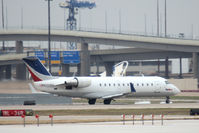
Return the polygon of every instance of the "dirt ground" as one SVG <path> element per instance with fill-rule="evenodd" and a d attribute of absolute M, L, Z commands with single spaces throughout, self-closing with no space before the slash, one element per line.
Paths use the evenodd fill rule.
<path fill-rule="evenodd" d="M 0 81 L 0 93 L 3 94 L 7 93 L 8 94 L 27 94 L 32 92 L 30 91 L 28 83 L 31 83 L 31 81 Z"/>

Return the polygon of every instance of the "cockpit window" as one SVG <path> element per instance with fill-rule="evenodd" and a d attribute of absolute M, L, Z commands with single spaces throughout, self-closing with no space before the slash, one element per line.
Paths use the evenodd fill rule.
<path fill-rule="evenodd" d="M 165 81 L 166 84 L 171 84 L 167 81 Z"/>

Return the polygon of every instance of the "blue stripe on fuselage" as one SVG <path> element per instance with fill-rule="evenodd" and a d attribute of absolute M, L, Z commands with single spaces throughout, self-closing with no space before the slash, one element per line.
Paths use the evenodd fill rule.
<path fill-rule="evenodd" d="M 28 58 L 23 58 L 24 61 L 32 68 L 39 73 L 45 75 L 50 76 L 50 74 L 46 69 L 41 63 L 37 57 L 26 57 Z"/>
<path fill-rule="evenodd" d="M 130 82 L 131 92 L 136 92 L 136 91 L 133 84 L 131 83 Z"/>

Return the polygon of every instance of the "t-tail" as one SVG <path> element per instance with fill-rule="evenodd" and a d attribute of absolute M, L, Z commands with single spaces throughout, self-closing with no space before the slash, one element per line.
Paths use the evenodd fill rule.
<path fill-rule="evenodd" d="M 48 72 L 46 68 L 37 57 L 32 56 L 30 57 L 23 58 L 23 60 L 28 69 L 28 70 L 30 73 L 34 82 L 42 81 L 44 80 L 53 79 L 52 75 Z"/>

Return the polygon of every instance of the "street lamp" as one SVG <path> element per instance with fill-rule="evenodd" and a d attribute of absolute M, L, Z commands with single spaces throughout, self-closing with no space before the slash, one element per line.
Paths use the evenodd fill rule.
<path fill-rule="evenodd" d="M 157 35 L 159 38 L 159 0 L 157 0 Z"/>
<path fill-rule="evenodd" d="M 1 1 L 2 3 L 2 27 L 4 30 L 4 1 L 3 0 Z M 5 48 L 5 42 L 3 40 L 2 45 L 2 49 L 4 52 Z"/>
<path fill-rule="evenodd" d="M 165 0 L 165 37 L 167 37 L 167 1 Z"/>
<path fill-rule="evenodd" d="M 51 37 L 50 26 L 50 1 L 53 1 L 51 0 L 45 0 L 48 1 L 48 61 L 49 71 L 51 74 L 51 43 L 50 45 L 51 41 Z"/>

